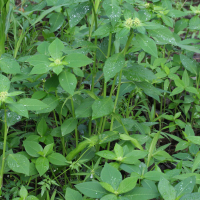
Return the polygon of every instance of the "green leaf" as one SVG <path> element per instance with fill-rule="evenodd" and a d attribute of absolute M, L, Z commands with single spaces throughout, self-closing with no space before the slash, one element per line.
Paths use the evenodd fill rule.
<path fill-rule="evenodd" d="M 139 142 L 134 138 L 129 136 L 130 135 L 124 134 L 120 134 L 120 139 L 127 141 L 131 141 L 138 149 L 143 150 L 143 148 Z"/>
<path fill-rule="evenodd" d="M 194 60 L 192 60 L 186 56 L 182 54 L 180 54 L 180 58 L 183 65 L 186 69 L 192 73 L 197 75 L 197 68 L 196 64 Z"/>
<path fill-rule="evenodd" d="M 120 184 L 117 190 L 118 193 L 121 194 L 128 192 L 133 189 L 136 185 L 138 178 L 136 177 L 129 177 L 125 179 L 120 183 Z"/>
<path fill-rule="evenodd" d="M 192 168 L 192 172 L 194 172 L 200 165 L 200 154 L 198 154 L 194 160 Z"/>
<path fill-rule="evenodd" d="M 117 196 L 113 194 L 109 194 L 104 196 L 100 199 L 103 200 L 118 200 Z M 120 200 L 120 199 L 119 198 L 119 200 Z"/>
<path fill-rule="evenodd" d="M 45 113 L 49 113 L 55 109 L 56 109 L 57 105 L 58 107 L 59 102 L 59 98 L 52 95 L 50 96 L 49 96 L 42 100 L 42 102 L 46 104 L 48 107 L 46 108 L 44 108 L 36 112 L 36 114 Z"/>
<path fill-rule="evenodd" d="M 41 156 L 37 153 L 44 150 L 43 149 L 41 145 L 37 142 L 33 141 L 24 141 L 23 143 L 26 151 L 30 156 L 34 157 L 38 157 Z"/>
<path fill-rule="evenodd" d="M 123 69 L 123 74 L 128 80 L 141 82 L 142 81 L 148 80 L 151 81 L 158 79 L 157 78 L 152 71 L 140 65 L 134 63 L 129 65 L 128 66 L 128 67 Z"/>
<path fill-rule="evenodd" d="M 46 173 L 46 172 L 49 168 L 49 162 L 47 158 L 43 157 L 39 157 L 36 161 L 36 168 L 40 175 L 41 176 Z"/>
<path fill-rule="evenodd" d="M 75 118 L 68 118 L 70 119 L 66 119 L 61 126 L 61 132 L 62 136 L 66 136 L 64 135 L 71 133 L 76 127 L 78 123 L 78 120 Z"/>
<path fill-rule="evenodd" d="M 40 200 L 38 198 L 32 195 L 31 195 L 27 197 L 26 200 Z"/>
<path fill-rule="evenodd" d="M 16 154 L 10 154 L 7 159 L 7 163 L 9 167 L 9 168 L 15 172 L 24 174 L 28 176 L 29 176 L 29 167 L 30 163 L 28 159 L 24 155 Z"/>
<path fill-rule="evenodd" d="M 193 143 L 196 144 L 200 145 L 200 136 L 188 136 L 187 139 Z"/>
<path fill-rule="evenodd" d="M 123 157 L 124 153 L 123 151 L 123 147 L 122 147 L 117 143 L 116 142 L 114 149 L 115 155 L 116 153 L 117 159 L 119 157 Z"/>
<path fill-rule="evenodd" d="M 95 102 L 89 98 L 90 99 L 84 99 L 84 101 L 76 108 L 75 113 L 76 117 L 79 118 L 86 118 L 92 116 L 92 104 Z"/>
<path fill-rule="evenodd" d="M 51 26 L 50 28 L 50 32 L 54 32 L 60 28 L 64 22 L 64 15 L 61 13 L 53 13 L 50 17 L 49 22 Z"/>
<path fill-rule="evenodd" d="M 124 163 L 129 164 L 133 164 L 139 159 L 144 159 L 148 153 L 147 151 L 135 150 L 132 151 L 125 155 L 122 161 Z"/>
<path fill-rule="evenodd" d="M 43 42 L 37 47 L 37 51 L 41 54 L 43 54 L 47 56 L 49 56 L 49 51 L 48 50 L 50 43 L 46 41 Z"/>
<path fill-rule="evenodd" d="M 8 104 L 8 108 L 12 111 L 15 112 L 21 116 L 23 116 L 27 118 L 29 117 L 28 112 L 25 106 L 19 103 L 14 103 L 14 102 L 10 104 Z"/>
<path fill-rule="evenodd" d="M 118 186 L 119 188 L 120 183 L 122 180 L 122 176 L 120 172 L 114 167 L 110 165 L 107 163 L 105 163 L 104 167 L 101 172 L 101 176 L 100 176 L 103 182 L 105 182 L 109 184 L 113 187 L 114 190 L 117 190 Z"/>
<path fill-rule="evenodd" d="M 189 22 L 189 29 L 195 30 L 199 30 L 200 28 L 200 20 L 198 15 L 197 15 L 193 17 L 192 17 Z"/>
<path fill-rule="evenodd" d="M 122 69 L 125 64 L 125 59 L 123 54 L 122 53 L 119 53 L 115 54 L 108 58 L 105 63 L 103 70 L 105 79 L 105 82 L 107 82 L 117 74 Z"/>
<path fill-rule="evenodd" d="M 10 83 L 9 79 L 5 76 L 1 74 L 0 75 L 0 92 L 7 92 L 10 88 Z"/>
<path fill-rule="evenodd" d="M 191 51 L 196 53 L 200 53 L 200 51 L 198 47 L 189 45 L 185 45 L 178 43 L 177 42 L 177 46 L 178 46 L 182 49 L 187 49 L 185 50 Z M 181 53 L 181 55 L 182 55 L 182 54 Z"/>
<path fill-rule="evenodd" d="M 174 89 L 170 95 L 170 96 L 174 96 L 175 95 L 183 92 L 184 90 L 184 88 L 180 87 L 178 87 Z"/>
<path fill-rule="evenodd" d="M 68 55 L 67 55 L 64 60 L 65 61 L 69 64 L 66 65 L 73 68 L 85 66 L 93 62 L 93 60 L 92 60 L 86 56 L 82 54 L 77 53 L 73 53 Z"/>
<path fill-rule="evenodd" d="M 148 31 L 150 35 L 151 36 L 157 41 L 164 44 L 171 44 L 176 45 L 176 41 L 174 37 L 172 32 L 170 31 L 171 30 L 165 27 L 162 28 L 156 29 L 152 30 L 154 29 L 148 30 Z"/>
<path fill-rule="evenodd" d="M 108 191 L 112 193 L 116 192 L 115 191 L 111 185 L 105 182 L 100 182 L 101 186 Z"/>
<path fill-rule="evenodd" d="M 85 183 L 81 183 L 74 186 L 80 191 L 80 192 L 89 197 L 97 199 L 98 198 L 100 198 L 107 194 L 107 191 L 101 186 L 99 182 L 83 182 Z"/>
<path fill-rule="evenodd" d="M 106 13 L 106 14 L 110 20 L 113 27 L 114 27 L 120 18 L 121 16 L 121 8 L 117 5 L 117 1 L 113 0 L 107 0 L 103 2 L 103 7 Z"/>
<path fill-rule="evenodd" d="M 108 131 L 101 133 L 99 136 L 99 144 L 103 144 L 114 141 L 115 140 L 119 139 L 119 135 L 117 131 Z"/>
<path fill-rule="evenodd" d="M 110 23 L 107 23 L 103 25 L 98 28 L 93 34 L 93 36 L 104 36 L 108 35 L 111 31 L 112 27 Z"/>
<path fill-rule="evenodd" d="M 94 119 L 99 118 L 104 116 L 109 115 L 111 114 L 114 108 L 114 104 L 111 98 L 107 97 L 106 98 L 100 99 L 95 100 L 95 101 L 92 105 L 92 111 L 93 109 L 92 115 L 92 119 Z"/>
<path fill-rule="evenodd" d="M 70 94 L 71 95 L 75 94 L 74 93 L 75 87 L 76 89 L 77 80 L 74 74 L 71 73 L 66 71 L 63 71 L 59 76 L 59 80 L 60 84 L 64 90 Z"/>
<path fill-rule="evenodd" d="M 82 200 L 83 199 L 81 194 L 79 192 L 68 187 L 67 188 L 65 194 L 65 200 Z"/>
<path fill-rule="evenodd" d="M 50 54 L 52 58 L 56 60 L 56 59 L 60 59 L 61 58 L 63 54 L 62 51 L 64 48 L 64 46 L 61 40 L 57 38 L 50 44 L 48 49 Z"/>
<path fill-rule="evenodd" d="M 22 185 L 22 186 L 19 192 L 20 198 L 21 196 L 24 200 L 28 195 L 28 192 L 26 188 Z"/>
<path fill-rule="evenodd" d="M 81 20 L 90 10 L 91 6 L 90 7 L 90 2 L 83 2 L 72 8 L 70 13 L 69 16 L 70 19 L 69 22 L 71 28 L 77 25 Z"/>
<path fill-rule="evenodd" d="M 182 199 L 179 200 L 195 200 L 200 199 L 200 193 L 199 192 L 195 192 L 197 193 L 187 194 L 180 198 Z"/>
<path fill-rule="evenodd" d="M 157 48 L 156 44 L 153 39 L 152 39 L 147 36 L 140 33 L 139 33 L 136 35 L 136 39 L 141 48 L 146 52 L 152 55 L 157 58 L 158 58 L 158 55 Z"/>
<path fill-rule="evenodd" d="M 51 144 L 46 145 L 43 151 L 44 155 L 44 157 L 50 154 L 51 152 L 52 154 L 54 143 L 53 143 Z"/>
<path fill-rule="evenodd" d="M 125 197 L 126 197 L 130 200 L 146 200 L 153 199 L 159 196 L 159 194 L 152 190 L 147 188 L 141 187 L 137 187 L 135 188 L 131 191 L 126 194 L 125 193 Z"/>
<path fill-rule="evenodd" d="M 192 193 L 193 190 L 196 182 L 196 177 L 194 176 L 190 177 L 189 177 L 180 182 L 174 187 L 176 191 L 176 196 L 179 197 L 189 193 Z"/>
<path fill-rule="evenodd" d="M 51 154 L 47 157 L 50 163 L 55 164 L 53 165 L 63 166 L 67 165 L 67 161 L 65 157 L 61 154 L 57 153 L 53 153 Z"/>
<path fill-rule="evenodd" d="M 184 30 L 188 25 L 188 21 L 190 20 L 184 18 L 179 20 L 175 23 L 175 27 L 174 32 L 177 33 L 180 31 Z"/>
<path fill-rule="evenodd" d="M 185 87 L 188 87 L 190 82 L 190 79 L 188 75 L 187 70 L 184 70 L 183 76 L 182 79 L 184 83 Z"/>
<path fill-rule="evenodd" d="M 145 94 L 155 99 L 159 102 L 160 102 L 159 97 L 160 95 L 161 97 L 161 94 L 158 89 L 157 89 L 151 84 L 145 81 L 141 82 L 135 82 L 136 85 L 143 90 Z"/>
<path fill-rule="evenodd" d="M 95 154 L 97 155 L 104 158 L 112 160 L 116 159 L 116 155 L 112 152 L 107 150 L 102 150 L 104 151 L 100 151 Z"/>
<path fill-rule="evenodd" d="M 0 59 L 0 64 L 2 72 L 6 73 L 7 74 L 14 74 L 21 73 L 20 68 L 20 66 L 17 61 L 12 58 L 8 57 L 4 57 Z"/>
<path fill-rule="evenodd" d="M 26 110 L 35 111 L 41 110 L 48 107 L 48 105 L 39 100 L 35 99 L 25 98 L 21 99 L 17 102 L 23 105 L 28 109 Z"/>
<path fill-rule="evenodd" d="M 175 200 L 176 198 L 176 192 L 173 186 L 171 186 L 168 180 L 163 177 L 162 176 L 159 182 L 158 187 L 159 191 L 164 199 L 167 200 Z"/>
<path fill-rule="evenodd" d="M 38 124 L 37 127 L 37 132 L 42 136 L 44 136 L 47 131 L 47 129 L 48 127 L 44 118 L 42 118 Z"/>
<path fill-rule="evenodd" d="M 163 15 L 161 17 L 164 23 L 168 26 L 172 28 L 173 28 L 173 19 L 167 16 Z"/>
<path fill-rule="evenodd" d="M 190 125 L 186 125 L 185 130 L 185 134 L 186 132 L 187 136 L 195 136 L 195 134 L 193 130 Z"/>

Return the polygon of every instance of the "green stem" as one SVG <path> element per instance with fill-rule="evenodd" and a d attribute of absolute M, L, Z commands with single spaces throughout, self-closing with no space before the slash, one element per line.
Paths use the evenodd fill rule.
<path fill-rule="evenodd" d="M 72 113 L 72 114 L 75 119 L 75 115 L 74 104 L 72 96 L 71 99 Z M 78 145 L 78 131 L 76 126 L 75 131 L 76 144 L 76 148 Z"/>
<path fill-rule="evenodd" d="M 0 189 L 2 188 L 3 182 L 4 169 L 5 161 L 6 144 L 7 140 L 8 129 L 7 122 L 7 117 L 5 104 L 3 105 L 4 109 L 4 119 L 5 117 L 4 121 L 5 119 L 4 124 L 4 137 L 3 150 L 2 159 L 2 163 L 0 175 Z"/>

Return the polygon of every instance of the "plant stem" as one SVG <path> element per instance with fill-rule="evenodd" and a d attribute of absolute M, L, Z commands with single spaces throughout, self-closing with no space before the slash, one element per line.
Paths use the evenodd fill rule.
<path fill-rule="evenodd" d="M 71 100 L 72 112 L 73 117 L 75 118 L 75 113 L 74 106 L 73 99 L 71 96 Z M 75 131 L 76 144 L 76 148 L 78 145 L 78 131 L 76 126 Z"/>
<path fill-rule="evenodd" d="M 3 106 L 4 108 L 4 137 L 3 150 L 2 159 L 2 163 L 0 175 L 0 189 L 2 188 L 3 182 L 4 169 L 5 161 L 6 144 L 7 140 L 8 129 L 7 122 L 7 116 L 5 102 Z"/>

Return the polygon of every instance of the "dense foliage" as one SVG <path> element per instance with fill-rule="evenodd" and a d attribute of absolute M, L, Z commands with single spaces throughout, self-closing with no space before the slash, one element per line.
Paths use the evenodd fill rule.
<path fill-rule="evenodd" d="M 197 61 L 200 50 L 200 7 L 198 3 L 179 0 L 153 0 L 149 1 L 133 0 L 23 0 L 19 5 L 13 0 L 0 0 L 0 117 L 1 121 L 0 140 L 0 193 L 1 199 L 28 200 L 75 200 L 90 199 L 113 200 L 146 200 L 150 199 L 181 200 L 200 199 L 200 156 L 199 152 L 200 144 L 199 128 L 200 124 L 200 65 Z"/>

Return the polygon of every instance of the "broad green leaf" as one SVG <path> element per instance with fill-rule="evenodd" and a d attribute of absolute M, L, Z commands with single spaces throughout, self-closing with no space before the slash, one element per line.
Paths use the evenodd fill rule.
<path fill-rule="evenodd" d="M 42 118 L 38 124 L 37 127 L 37 132 L 41 135 L 39 136 L 44 136 L 47 131 L 47 129 L 48 127 L 44 118 Z"/>
<path fill-rule="evenodd" d="M 144 159 L 148 153 L 147 151 L 135 150 L 132 151 L 125 155 L 122 161 L 124 163 L 129 164 L 133 164 L 139 159 Z"/>
<path fill-rule="evenodd" d="M 67 66 L 74 68 L 78 67 L 82 67 L 87 65 L 93 62 L 93 60 L 92 60 L 86 56 L 82 54 L 77 53 L 73 53 L 68 55 L 67 55 L 64 60 L 68 63 Z"/>
<path fill-rule="evenodd" d="M 147 36 L 140 33 L 139 33 L 136 35 L 136 39 L 141 48 L 146 52 L 152 55 L 157 58 L 158 58 L 158 55 L 157 48 L 156 44 L 153 39 L 152 39 Z"/>
<path fill-rule="evenodd" d="M 111 31 L 112 26 L 111 25 L 110 23 L 107 23 L 103 25 L 98 28 L 93 34 L 93 36 L 104 36 L 108 35 Z"/>
<path fill-rule="evenodd" d="M 163 15 L 161 17 L 164 23 L 168 26 L 172 28 L 173 28 L 173 19 L 167 16 Z"/>
<path fill-rule="evenodd" d="M 145 94 L 155 99 L 159 102 L 160 102 L 159 97 L 160 95 L 161 97 L 161 94 L 158 89 L 157 89 L 151 84 L 145 81 L 141 82 L 135 82 L 136 85 L 143 90 Z"/>
<path fill-rule="evenodd" d="M 41 176 L 46 173 L 46 172 L 49 168 L 49 162 L 47 158 L 43 157 L 38 157 L 40 158 L 37 158 L 36 162 L 35 166 L 36 164 L 36 168 L 40 175 Z"/>
<path fill-rule="evenodd" d="M 143 150 L 143 148 L 139 142 L 134 138 L 129 136 L 130 135 L 124 134 L 120 134 L 120 139 L 127 141 L 131 141 L 138 149 Z"/>
<path fill-rule="evenodd" d="M 130 200 L 146 200 L 153 199 L 159 196 L 159 194 L 152 190 L 147 188 L 141 187 L 137 187 L 135 188 L 131 191 L 126 194 L 125 193 L 125 197 L 126 197 Z"/>
<path fill-rule="evenodd" d="M 74 93 L 75 87 L 76 89 L 77 80 L 74 74 L 71 73 L 66 71 L 63 71 L 59 76 L 59 80 L 60 84 L 64 90 L 70 94 L 71 95 L 75 94 Z"/>
<path fill-rule="evenodd" d="M 67 160 L 66 159 L 62 154 L 58 153 L 53 153 L 48 156 L 47 157 L 50 163 L 56 165 L 60 166 L 64 166 L 67 165 Z"/>
<path fill-rule="evenodd" d="M 65 200 L 82 200 L 83 199 L 81 194 L 79 192 L 68 187 L 67 188 L 65 194 Z"/>
<path fill-rule="evenodd" d="M 117 196 L 113 194 L 109 194 L 104 196 L 100 199 L 103 200 L 118 200 Z M 120 200 L 120 199 L 119 198 L 119 200 Z"/>
<path fill-rule="evenodd" d="M 127 177 L 129 178 L 125 178 L 120 184 L 117 190 L 118 193 L 121 194 L 128 192 L 133 189 L 136 185 L 138 179 L 135 177 Z"/>
<path fill-rule="evenodd" d="M 114 193 L 115 191 L 111 185 L 105 182 L 100 182 L 101 186 L 105 189 L 111 193 Z"/>
<path fill-rule="evenodd" d="M 105 163 L 104 167 L 101 172 L 101 176 L 100 176 L 102 181 L 107 183 L 111 185 L 115 191 L 116 189 L 117 191 L 118 186 L 119 188 L 120 183 L 122 180 L 122 176 L 120 172 L 114 167 L 110 165 L 107 163 Z"/>
<path fill-rule="evenodd" d="M 168 180 L 163 177 L 162 176 L 159 182 L 158 187 L 159 191 L 164 199 L 167 200 L 175 200 L 176 198 L 176 192 L 173 186 L 171 186 Z"/>
<path fill-rule="evenodd" d="M 170 31 L 171 30 L 165 27 L 164 27 L 159 29 L 156 29 L 152 30 L 154 29 L 148 30 L 148 31 L 150 35 L 151 36 L 157 41 L 160 43 L 167 44 L 171 44 L 176 45 L 176 41 L 174 37 L 172 32 Z"/>
<path fill-rule="evenodd" d="M 184 90 L 184 88 L 180 87 L 178 87 L 174 89 L 170 95 L 170 96 L 174 96 L 174 95 L 182 93 Z"/>
<path fill-rule="evenodd" d="M 76 118 L 72 118 L 72 117 L 70 118 L 65 120 L 61 126 L 61 132 L 62 136 L 66 136 L 64 135 L 71 133 L 76 127 L 78 123 L 78 120 Z"/>
<path fill-rule="evenodd" d="M 185 70 L 183 74 L 182 80 L 183 80 L 185 87 L 188 87 L 190 83 L 190 79 L 188 75 L 187 70 Z"/>
<path fill-rule="evenodd" d="M 122 69 L 125 64 L 125 59 L 123 54 L 121 53 L 117 53 L 119 54 L 115 54 L 107 59 L 104 66 L 103 70 L 105 79 L 105 82 L 107 82 L 117 74 Z"/>
<path fill-rule="evenodd" d="M 73 7 L 69 15 L 70 20 L 69 21 L 70 26 L 71 28 L 77 25 L 81 20 L 87 13 L 88 12 L 90 11 L 91 5 L 90 7 L 90 2 L 84 2 L 82 3 L 76 5 L 78 6 Z"/>
<path fill-rule="evenodd" d="M 195 200 L 200 199 L 200 193 L 198 192 L 194 192 L 196 193 L 188 194 L 187 194 L 180 198 L 180 200 Z"/>
<path fill-rule="evenodd" d="M 99 137 L 99 144 L 103 144 L 114 141 L 115 140 L 119 139 L 120 136 L 119 135 L 117 131 L 107 131 L 102 133 L 101 133 Z"/>
<path fill-rule="evenodd" d="M 200 136 L 188 136 L 187 139 L 193 143 L 196 144 L 200 145 Z"/>
<path fill-rule="evenodd" d="M 28 61 L 31 65 L 36 66 L 36 65 L 40 66 L 44 66 L 48 68 L 51 62 L 49 61 L 48 56 L 47 56 L 44 54 L 37 54 L 35 55 L 34 55 L 29 58 L 28 57 L 27 63 Z"/>
<path fill-rule="evenodd" d="M 6 73 L 7 74 L 14 74 L 21 73 L 20 68 L 20 66 L 17 61 L 12 58 L 6 57 L 4 57 L 0 59 L 0 64 L 2 72 Z"/>
<path fill-rule="evenodd" d="M 38 157 L 41 156 L 37 153 L 44 150 L 43 149 L 41 145 L 37 142 L 33 141 L 24 141 L 23 143 L 26 151 L 30 156 L 34 157 Z"/>
<path fill-rule="evenodd" d="M 94 119 L 99 118 L 104 116 L 109 115 L 111 114 L 114 108 L 114 104 L 111 98 L 107 97 L 106 98 L 100 99 L 95 100 L 95 101 L 92 105 L 92 111 L 93 109 L 92 115 L 92 119 Z"/>
<path fill-rule="evenodd" d="M 21 99 L 17 102 L 23 105 L 28 109 L 26 110 L 34 111 L 38 111 L 48 107 L 48 105 L 39 100 L 35 99 L 25 98 Z"/>
<path fill-rule="evenodd" d="M 49 56 L 49 51 L 48 50 L 50 43 L 45 41 L 43 42 L 37 47 L 37 51 L 41 54 L 43 54 L 47 56 Z"/>
<path fill-rule="evenodd" d="M 54 143 L 53 143 L 51 144 L 46 145 L 43 151 L 44 155 L 45 156 L 49 155 L 51 152 L 52 154 Z"/>
<path fill-rule="evenodd" d="M 48 107 L 40 110 L 36 112 L 37 114 L 44 113 L 49 113 L 55 109 L 56 109 L 57 105 L 58 107 L 59 102 L 59 98 L 52 95 L 50 96 L 49 96 L 42 100 L 42 102 L 46 104 Z"/>
<path fill-rule="evenodd" d="M 114 27 L 120 18 L 121 16 L 121 8 L 117 5 L 117 1 L 113 0 L 107 0 L 103 2 L 103 7 L 106 13 L 106 14 L 110 20 L 113 27 Z"/>
<path fill-rule="evenodd" d="M 192 60 L 186 56 L 182 54 L 180 54 L 180 58 L 183 65 L 187 70 L 194 74 L 197 74 L 197 68 L 196 64 L 194 60 Z"/>
<path fill-rule="evenodd" d="M 60 28 L 64 22 L 64 15 L 61 13 L 53 13 L 50 17 L 49 22 L 51 26 L 50 28 L 50 32 L 54 32 Z"/>
<path fill-rule="evenodd" d="M 56 60 L 56 59 L 60 59 L 62 56 L 63 55 L 62 50 L 64 49 L 64 45 L 60 39 L 56 38 L 49 46 L 48 49 L 50 54 L 52 58 Z"/>
<path fill-rule="evenodd" d="M 174 187 L 176 191 L 176 196 L 179 197 L 184 195 L 185 194 L 192 193 L 193 190 L 196 182 L 196 180 L 195 176 L 191 176 L 193 177 L 189 177 L 180 182 Z"/>
<path fill-rule="evenodd" d="M 194 172 L 200 165 L 200 154 L 198 154 L 194 160 L 192 168 L 192 172 Z"/>
<path fill-rule="evenodd" d="M 156 185 L 154 181 L 149 180 L 145 179 L 144 178 L 141 182 L 142 186 L 151 190 L 155 192 L 156 193 L 158 193 L 158 190 Z"/>
<path fill-rule="evenodd" d="M 10 83 L 9 79 L 5 76 L 1 74 L 0 75 L 0 92 L 7 92 L 10 88 Z"/>
<path fill-rule="evenodd" d="M 28 192 L 26 188 L 22 185 L 22 186 L 19 192 L 20 197 L 25 198 L 28 196 Z"/>
<path fill-rule="evenodd" d="M 31 195 L 27 197 L 26 200 L 40 200 L 38 198 L 32 195 Z"/>
<path fill-rule="evenodd" d="M 76 108 L 75 113 L 76 117 L 79 118 L 84 118 L 92 116 L 92 105 L 94 102 L 94 101 L 90 99 L 86 99 Z"/>
<path fill-rule="evenodd" d="M 188 25 L 188 21 L 190 20 L 184 18 L 179 20 L 175 23 L 175 27 L 174 32 L 177 33 L 180 31 L 184 30 Z"/>
<path fill-rule="evenodd" d="M 23 116 L 27 118 L 29 117 L 28 114 L 28 112 L 25 106 L 19 103 L 10 103 L 12 104 L 8 104 L 9 109 L 14 112 L 15 112 L 21 116 Z"/>
<path fill-rule="evenodd" d="M 120 157 L 122 158 L 124 154 L 123 150 L 123 146 L 122 148 L 118 143 L 116 143 L 114 149 L 115 155 L 116 153 L 117 158 Z"/>
<path fill-rule="evenodd" d="M 195 30 L 199 30 L 200 28 L 200 20 L 198 15 L 197 15 L 193 17 L 192 17 L 189 22 L 189 29 Z"/>
<path fill-rule="evenodd" d="M 112 160 L 116 159 L 116 155 L 112 152 L 107 150 L 102 150 L 104 151 L 100 151 L 96 153 L 98 156 L 108 159 Z"/>
<path fill-rule="evenodd" d="M 83 182 L 85 183 L 81 183 L 74 186 L 82 193 L 88 197 L 95 198 L 95 199 L 100 198 L 107 194 L 107 191 L 101 186 L 99 182 Z"/>
<path fill-rule="evenodd" d="M 190 125 L 186 125 L 185 130 L 185 134 L 186 132 L 187 136 L 195 136 L 195 134 L 193 130 Z"/>
<path fill-rule="evenodd" d="M 181 43 L 177 43 L 177 46 L 181 47 L 180 48 L 185 50 L 185 49 L 189 51 L 195 52 L 196 53 L 200 53 L 200 51 L 197 45 L 197 48 L 196 46 L 188 45 L 184 45 Z M 182 55 L 182 54 L 181 53 L 181 55 Z"/>
<path fill-rule="evenodd" d="M 21 173 L 22 173 L 28 176 L 29 174 L 29 167 L 30 163 L 28 159 L 24 155 L 16 154 L 10 154 L 7 159 L 7 163 L 10 169 L 14 171 L 14 172 Z"/>
<path fill-rule="evenodd" d="M 128 80 L 141 82 L 142 81 L 148 80 L 151 81 L 158 79 L 157 78 L 152 71 L 140 65 L 133 63 L 134 64 L 129 64 L 127 68 L 123 69 L 123 74 Z"/>

